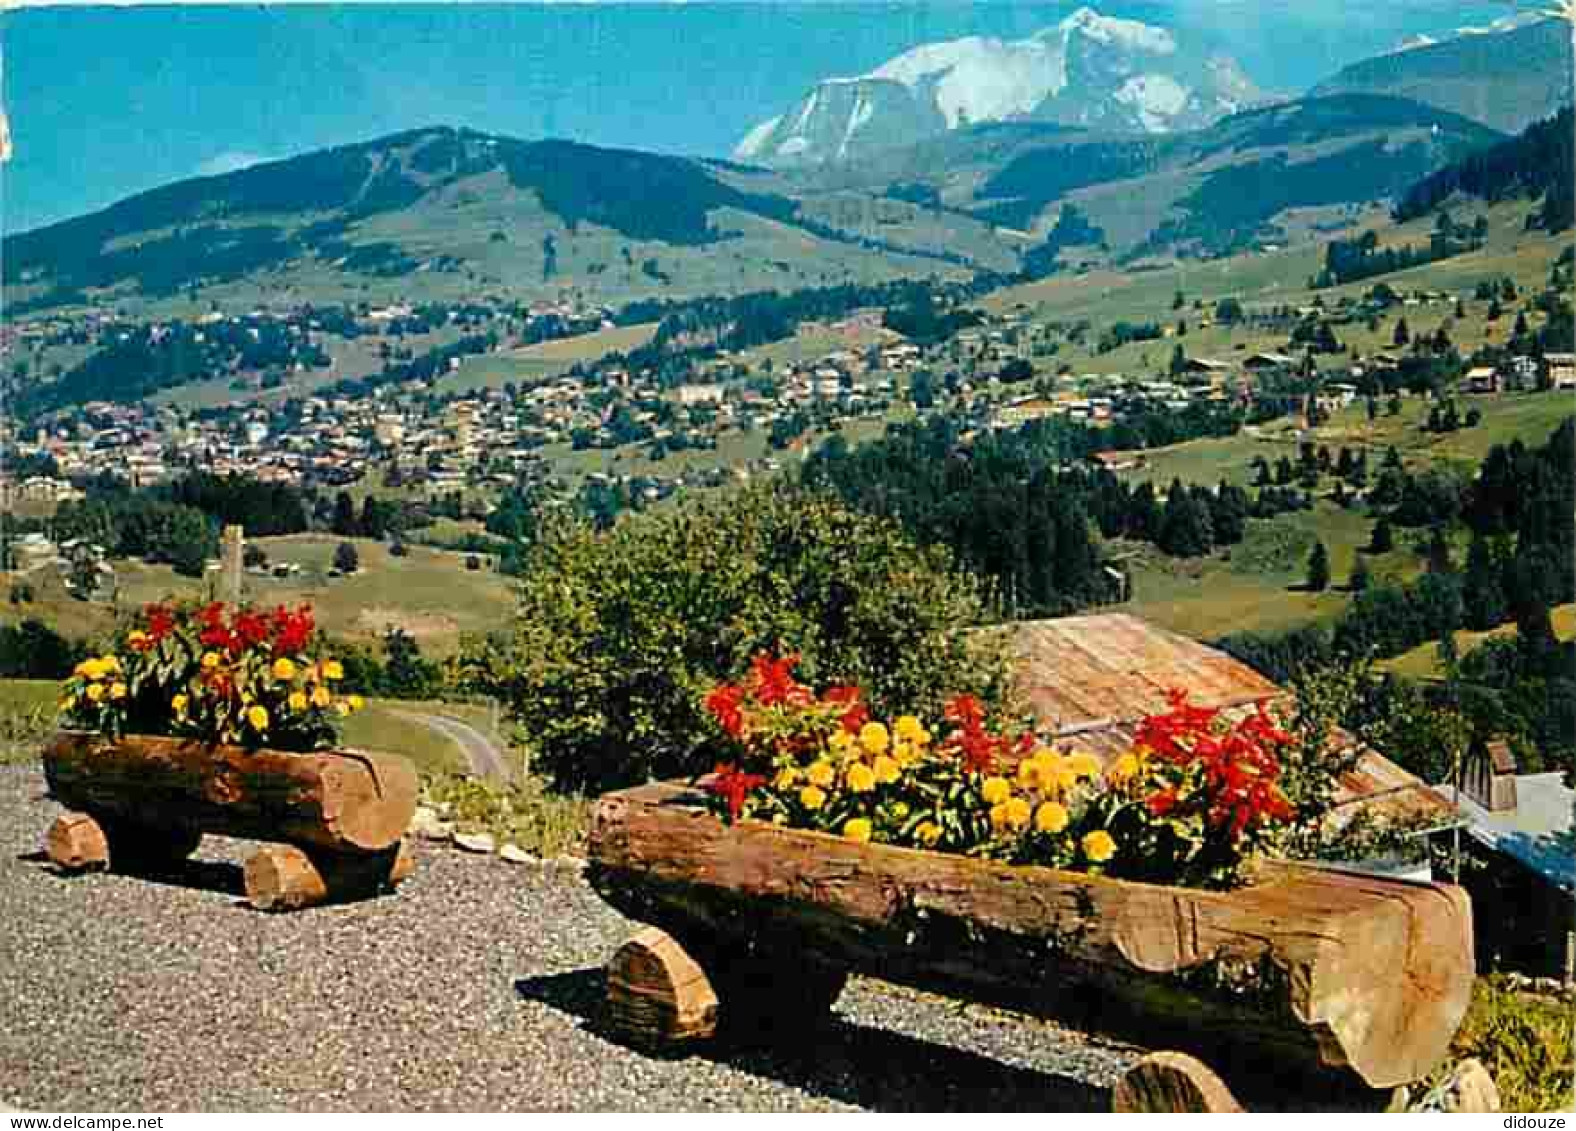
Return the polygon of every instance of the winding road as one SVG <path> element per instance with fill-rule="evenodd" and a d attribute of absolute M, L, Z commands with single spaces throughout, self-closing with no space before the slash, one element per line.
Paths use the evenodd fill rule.
<path fill-rule="evenodd" d="M 496 781 L 507 781 L 510 776 L 509 761 L 504 752 L 482 732 L 462 721 L 446 716 L 405 711 L 393 711 L 395 715 L 442 734 L 461 748 L 474 774 L 483 778 Z"/>

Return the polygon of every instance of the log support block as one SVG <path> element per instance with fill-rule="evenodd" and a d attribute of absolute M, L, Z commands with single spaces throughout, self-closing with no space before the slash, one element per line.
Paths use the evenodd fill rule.
<path fill-rule="evenodd" d="M 1194 1057 L 1178 1052 L 1165 1051 L 1149 1054 L 1128 1070 L 1113 1090 L 1112 1110 L 1117 1113 L 1242 1113 L 1243 1109 L 1224 1082 L 1206 1065 Z"/>
<path fill-rule="evenodd" d="M 666 932 L 650 926 L 637 933 L 615 953 L 607 969 L 607 1005 L 612 1028 L 632 1043 L 652 1047 L 668 1047 L 715 1036 L 719 1007 L 718 995 L 701 966 Z"/>
<path fill-rule="evenodd" d="M 70 873 L 107 870 L 110 863 L 109 841 L 102 826 L 89 815 L 79 812 L 67 812 L 54 821 L 46 834 L 45 851 L 50 861 L 61 870 Z"/>
<path fill-rule="evenodd" d="M 390 889 L 414 872 L 414 859 L 405 841 L 401 841 L 391 849 L 371 854 L 339 854 L 316 850 L 308 851 L 292 845 L 268 845 L 249 858 L 244 867 L 245 892 L 250 903 L 259 910 L 282 912 L 368 897 Z"/>

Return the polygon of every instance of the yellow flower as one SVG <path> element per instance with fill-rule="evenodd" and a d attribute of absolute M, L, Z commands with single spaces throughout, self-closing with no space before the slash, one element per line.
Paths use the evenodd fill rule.
<path fill-rule="evenodd" d="M 177 715 L 181 715 L 185 713 L 188 707 L 189 700 L 187 695 L 178 693 L 172 697 L 171 704 L 173 709 Z"/>
<path fill-rule="evenodd" d="M 274 661 L 271 671 L 274 678 L 280 681 L 288 681 L 294 678 L 297 670 L 294 662 L 287 657 L 280 657 Z"/>
<path fill-rule="evenodd" d="M 334 709 L 336 713 L 341 716 L 348 716 L 353 710 L 347 700 L 341 700 L 334 703 Z"/>
<path fill-rule="evenodd" d="M 876 781 L 885 784 L 889 784 L 899 780 L 901 773 L 900 765 L 894 758 L 883 755 L 877 757 L 874 761 L 873 770 Z"/>
<path fill-rule="evenodd" d="M 78 677 L 85 678 L 93 678 L 91 674 L 93 661 L 85 660 L 78 663 L 73 670 L 73 674 Z"/>
<path fill-rule="evenodd" d="M 847 784 L 849 789 L 856 793 L 868 792 L 873 789 L 876 783 L 876 774 L 870 767 L 859 761 L 850 766 L 847 772 Z"/>
<path fill-rule="evenodd" d="M 210 651 L 203 654 L 201 661 L 202 668 L 211 669 L 218 667 L 221 659 L 217 653 Z"/>
<path fill-rule="evenodd" d="M 127 638 L 128 644 L 135 646 L 147 643 L 150 639 L 149 634 L 139 629 L 130 632 Z"/>
<path fill-rule="evenodd" d="M 1088 753 L 1080 752 L 1072 755 L 1066 759 L 1066 769 L 1079 778 L 1093 779 L 1099 776 L 1101 771 L 1101 765 L 1098 759 Z"/>
<path fill-rule="evenodd" d="M 344 678 L 344 671 L 340 662 L 336 660 L 330 660 L 323 663 L 322 670 L 324 677 L 329 680 L 338 680 Z"/>
<path fill-rule="evenodd" d="M 103 660 L 98 658 L 91 658 L 80 663 L 76 670 L 77 674 L 94 681 L 102 679 L 110 670 Z"/>
<path fill-rule="evenodd" d="M 75 701 L 73 697 L 68 695 L 60 699 L 57 706 L 58 711 L 63 712 L 68 711 L 73 705 Z"/>
<path fill-rule="evenodd" d="M 994 776 L 985 779 L 981 787 L 981 796 L 987 804 L 995 805 L 1006 801 L 1012 792 L 1010 783 L 1004 777 Z"/>
<path fill-rule="evenodd" d="M 1140 769 L 1139 758 L 1133 752 L 1127 752 L 1118 757 L 1108 769 L 1107 776 L 1115 784 L 1122 784 L 1130 780 L 1137 775 Z"/>
<path fill-rule="evenodd" d="M 923 821 L 915 829 L 916 838 L 924 845 L 934 845 L 940 838 L 942 830 L 939 825 L 929 821 Z"/>
<path fill-rule="evenodd" d="M 92 683 L 86 689 L 86 694 L 88 699 L 95 703 L 99 702 L 103 697 L 104 693 L 104 689 L 102 685 L 97 683 Z"/>
<path fill-rule="evenodd" d="M 1007 823 L 1007 806 L 1004 802 L 993 805 L 988 813 L 993 828 L 999 830 L 1005 827 Z"/>
<path fill-rule="evenodd" d="M 860 742 L 865 751 L 873 755 L 885 753 L 889 745 L 890 737 L 887 727 L 879 722 L 873 721 L 867 723 L 861 728 L 859 736 Z"/>
<path fill-rule="evenodd" d="M 817 810 L 825 803 L 826 795 L 822 789 L 814 785 L 808 785 L 800 791 L 799 798 L 801 805 L 808 810 Z"/>
<path fill-rule="evenodd" d="M 799 771 L 791 766 L 779 771 L 774 780 L 773 787 L 778 790 L 785 792 L 791 789 L 798 783 Z"/>
<path fill-rule="evenodd" d="M 304 712 L 308 707 L 309 700 L 305 692 L 297 690 L 288 695 L 287 704 L 291 711 L 300 712 Z"/>
<path fill-rule="evenodd" d="M 328 707 L 332 700 L 332 695 L 326 687 L 320 685 L 313 689 L 311 696 L 313 704 L 319 707 Z"/>
<path fill-rule="evenodd" d="M 252 705 L 246 712 L 246 719 L 253 729 L 259 732 L 265 731 L 269 724 L 269 716 L 267 711 L 262 705 Z"/>
<path fill-rule="evenodd" d="M 352 711 L 359 711 L 364 707 L 365 701 L 361 695 L 357 694 L 353 694 L 348 697 L 347 701 Z"/>
<path fill-rule="evenodd" d="M 1031 811 L 1028 801 L 1020 797 L 1015 797 L 1008 800 L 1004 805 L 1007 825 L 1014 829 L 1020 829 L 1027 826 L 1031 817 Z"/>
<path fill-rule="evenodd" d="M 1017 784 L 1022 788 L 1032 789 L 1039 786 L 1041 778 L 1039 764 L 1032 758 L 1027 758 L 1019 763 L 1016 776 Z"/>
<path fill-rule="evenodd" d="M 853 746 L 855 741 L 854 736 L 845 730 L 839 729 L 828 739 L 828 745 L 833 753 L 843 754 L 849 751 Z"/>
<path fill-rule="evenodd" d="M 920 754 L 920 749 L 916 744 L 905 741 L 899 741 L 894 743 L 892 755 L 901 767 L 905 767 L 916 761 Z"/>
<path fill-rule="evenodd" d="M 112 700 L 120 700 L 126 697 L 128 691 L 126 683 L 117 681 L 111 685 L 109 693 Z"/>
<path fill-rule="evenodd" d="M 120 672 L 121 666 L 118 657 L 112 654 L 108 654 L 101 658 L 100 662 L 105 672 Z"/>
<path fill-rule="evenodd" d="M 857 843 L 867 843 L 871 839 L 872 829 L 871 822 L 865 818 L 855 818 L 846 822 L 842 831 L 845 837 Z"/>
<path fill-rule="evenodd" d="M 928 735 L 922 723 L 915 715 L 903 715 L 898 718 L 894 725 L 895 736 L 900 740 L 922 745 Z"/>
<path fill-rule="evenodd" d="M 812 785 L 823 788 L 829 787 L 835 779 L 835 770 L 830 763 L 823 761 L 817 761 L 808 767 L 804 775 Z"/>
<path fill-rule="evenodd" d="M 1116 844 L 1113 838 L 1103 830 L 1096 830 L 1084 835 L 1081 844 L 1084 855 L 1091 861 L 1095 863 L 1102 863 L 1111 859 L 1116 850 Z"/>
<path fill-rule="evenodd" d="M 909 815 L 910 809 L 909 805 L 904 802 L 897 802 L 892 805 L 891 810 L 892 816 L 896 819 L 901 821 Z"/>
<path fill-rule="evenodd" d="M 1053 834 L 1063 831 L 1069 822 L 1069 816 L 1067 811 L 1060 803 L 1048 801 L 1041 804 L 1035 812 L 1035 827 L 1039 832 Z"/>

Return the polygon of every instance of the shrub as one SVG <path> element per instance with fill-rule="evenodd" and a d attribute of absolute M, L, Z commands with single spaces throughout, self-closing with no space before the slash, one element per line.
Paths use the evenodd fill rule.
<path fill-rule="evenodd" d="M 358 551 L 353 543 L 346 541 L 339 544 L 336 548 L 333 561 L 335 569 L 346 576 L 356 573 L 360 567 Z"/>
<path fill-rule="evenodd" d="M 890 715 L 914 710 L 938 716 L 949 693 L 972 693 L 997 706 L 1005 695 L 1007 672 L 996 636 L 969 631 L 985 619 L 979 582 L 955 568 L 946 550 L 920 548 L 888 520 L 857 514 L 832 499 L 784 487 L 758 487 L 689 501 L 678 509 L 629 517 L 602 534 L 581 526 L 556 526 L 537 547 L 522 579 L 520 614 L 509 634 L 466 643 L 461 674 L 474 688 L 507 703 L 535 763 L 564 787 L 601 788 L 710 770 L 719 732 L 700 706 L 701 694 L 763 650 L 797 652 L 806 677 L 822 683 L 856 684 L 865 689 L 872 708 Z"/>

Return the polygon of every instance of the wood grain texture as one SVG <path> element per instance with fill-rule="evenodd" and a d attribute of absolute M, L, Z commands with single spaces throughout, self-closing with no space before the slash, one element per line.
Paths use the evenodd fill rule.
<path fill-rule="evenodd" d="M 116 819 L 146 828 L 181 827 L 195 831 L 294 843 L 342 853 L 378 853 L 396 844 L 414 815 L 419 785 L 413 767 L 403 758 L 344 750 L 303 754 L 207 745 L 169 737 L 129 736 L 116 740 L 80 732 L 62 732 L 51 741 L 42 758 L 51 794 L 65 806 L 92 814 L 103 823 Z"/>
<path fill-rule="evenodd" d="M 670 934 L 650 926 L 638 932 L 616 952 L 607 969 L 607 1000 L 610 1023 L 622 1036 L 638 1044 L 659 1046 L 712 1037 L 717 1029 L 719 998 L 703 970 Z"/>
<path fill-rule="evenodd" d="M 596 807 L 590 839 L 591 880 L 603 897 L 632 918 L 661 927 L 682 941 L 717 939 L 804 961 L 983 1000 L 1191 1052 L 1233 1048 L 1233 1064 L 1253 1060 L 1379 1089 L 1421 1078 L 1439 1062 L 1467 1007 L 1473 974 L 1470 904 L 1460 888 L 1399 882 L 1294 865 L 1265 866 L 1251 886 L 1227 894 L 1148 885 L 876 845 L 753 822 L 726 825 L 705 811 L 697 794 L 680 784 L 656 784 L 605 796 Z"/>
<path fill-rule="evenodd" d="M 46 835 L 45 851 L 50 861 L 59 868 L 68 872 L 78 872 L 108 869 L 110 861 L 109 844 L 103 828 L 89 815 L 79 812 L 67 812 L 53 821 Z"/>
<path fill-rule="evenodd" d="M 1118 1113 L 1242 1113 L 1243 1109 L 1222 1080 L 1202 1062 L 1185 1054 L 1167 1051 L 1147 1055 L 1125 1073 L 1113 1091 L 1112 1111 Z"/>
<path fill-rule="evenodd" d="M 258 910 L 282 912 L 372 896 L 387 890 L 408 877 L 414 871 L 414 859 L 404 840 L 395 846 L 378 853 L 337 854 L 316 850 L 307 851 L 292 845 L 269 845 L 255 852 L 244 865 L 244 884 L 248 900 Z"/>

